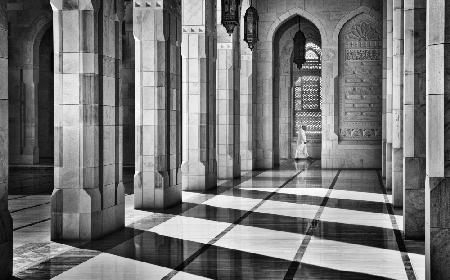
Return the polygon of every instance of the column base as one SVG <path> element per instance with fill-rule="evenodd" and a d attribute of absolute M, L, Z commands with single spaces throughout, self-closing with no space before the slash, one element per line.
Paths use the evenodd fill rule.
<path fill-rule="evenodd" d="M 167 171 L 163 173 L 149 172 L 136 172 L 134 178 L 134 203 L 135 209 L 147 210 L 160 209 L 166 209 L 182 203 L 182 193 L 181 186 L 175 177 L 171 181 L 177 184 L 171 186 L 168 173 Z"/>
<path fill-rule="evenodd" d="M 11 155 L 10 160 L 10 164 L 13 165 L 34 165 L 39 164 L 39 157 L 38 155 L 28 154 L 23 154 L 17 155 Z"/>
<path fill-rule="evenodd" d="M 425 256 L 426 279 L 431 280 L 445 280 L 450 279 L 450 213 L 449 209 L 450 193 L 450 182 L 449 178 L 427 177 L 425 183 Z"/>
<path fill-rule="evenodd" d="M 392 198 L 393 206 L 397 208 L 403 208 L 403 148 L 393 148 L 392 165 Z"/>
<path fill-rule="evenodd" d="M 202 162 L 190 162 L 184 161 L 181 166 L 182 176 L 182 189 L 189 191 L 196 191 L 203 192 L 210 189 L 217 187 L 217 169 L 215 161 L 207 165 Z"/>
<path fill-rule="evenodd" d="M 422 240 L 425 238 L 425 176 L 426 178 L 425 169 L 425 158 L 413 157 L 404 158 L 404 200 L 403 204 L 404 224 L 405 239 Z"/>
<path fill-rule="evenodd" d="M 102 196 L 99 189 L 57 189 L 53 191 L 51 199 L 51 206 L 52 210 L 51 217 L 51 240 L 65 240 L 69 241 L 88 240 L 95 240 L 113 232 L 122 229 L 125 223 L 125 213 L 124 190 L 123 184 L 121 182 L 117 188 L 117 204 L 105 207 L 106 201 L 105 197 L 102 210 Z"/>
<path fill-rule="evenodd" d="M 389 192 L 390 191 L 392 190 L 392 143 L 387 142 L 386 145 L 386 158 L 385 156 L 386 164 L 386 180 L 385 182 L 386 188 Z"/>
<path fill-rule="evenodd" d="M 217 173 L 217 178 L 223 180 L 230 180 L 238 178 L 240 178 L 241 174 L 241 168 L 240 155 L 234 155 L 232 156 L 228 154 L 229 155 L 222 156 L 224 155 L 219 155 L 217 159 L 218 160 Z"/>
<path fill-rule="evenodd" d="M 250 150 L 241 150 L 240 154 L 241 160 L 241 170 L 244 171 L 253 171 L 254 169 L 254 163 L 253 152 Z"/>
<path fill-rule="evenodd" d="M 386 155 L 386 140 L 383 140 L 382 143 L 382 177 L 385 178 L 386 178 L 386 157 L 385 159 Z"/>
<path fill-rule="evenodd" d="M 11 216 L 9 210 L 2 210 L 0 213 L 0 274 L 0 279 L 8 279 L 12 276 L 13 268 L 13 225 Z"/>

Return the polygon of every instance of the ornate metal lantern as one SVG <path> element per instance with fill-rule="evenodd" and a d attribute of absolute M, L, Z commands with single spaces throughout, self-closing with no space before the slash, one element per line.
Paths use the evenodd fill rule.
<path fill-rule="evenodd" d="M 221 13 L 222 17 L 222 21 L 221 19 L 222 24 L 226 29 L 228 34 L 230 35 L 233 33 L 234 29 L 239 23 L 239 10 L 240 0 L 221 0 L 222 9 Z"/>
<path fill-rule="evenodd" d="M 297 66 L 298 69 L 301 69 L 306 60 L 305 56 L 306 52 L 305 48 L 306 44 L 306 38 L 300 28 L 300 17 L 299 20 L 299 31 L 295 34 L 294 39 L 294 54 L 293 61 Z"/>
<path fill-rule="evenodd" d="M 252 5 L 252 1 L 250 0 L 250 7 L 248 8 L 244 17 L 244 41 L 247 42 L 249 48 L 253 51 L 254 47 L 258 41 L 258 25 L 259 17 L 256 9 Z"/>

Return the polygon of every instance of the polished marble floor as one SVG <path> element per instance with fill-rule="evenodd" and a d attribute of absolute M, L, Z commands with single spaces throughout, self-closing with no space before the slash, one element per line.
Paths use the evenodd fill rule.
<path fill-rule="evenodd" d="M 84 243 L 59 243 L 50 241 L 50 207 L 48 191 L 31 194 L 30 188 L 23 194 L 16 190 L 9 197 L 9 206 L 14 220 L 14 275 L 18 279 L 270 279 L 424 279 L 424 265 L 423 244 L 406 242 L 402 235 L 402 217 L 390 204 L 391 196 L 385 191 L 378 170 L 320 170 L 320 162 L 286 162 L 279 170 L 248 172 L 239 180 L 221 181 L 217 190 L 204 194 L 183 191 L 183 205 L 166 211 L 143 211 L 133 209 L 133 196 L 130 191 L 126 198 L 126 229 L 94 242 Z M 18 182 L 21 175 L 13 174 Z"/>

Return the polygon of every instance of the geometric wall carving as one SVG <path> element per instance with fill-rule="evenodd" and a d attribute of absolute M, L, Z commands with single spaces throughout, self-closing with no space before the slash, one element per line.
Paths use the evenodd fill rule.
<path fill-rule="evenodd" d="M 366 14 L 361 14 L 348 21 L 343 27 L 339 36 L 339 141 L 354 144 L 378 144 L 381 139 L 382 111 L 382 22 L 377 20 Z"/>

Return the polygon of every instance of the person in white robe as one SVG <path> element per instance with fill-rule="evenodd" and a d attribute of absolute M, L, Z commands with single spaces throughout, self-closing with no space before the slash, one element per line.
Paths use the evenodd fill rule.
<path fill-rule="evenodd" d="M 310 157 L 308 153 L 306 143 L 307 143 L 306 134 L 306 126 L 301 126 L 297 134 L 297 145 L 295 155 L 295 159 L 309 159 Z"/>

